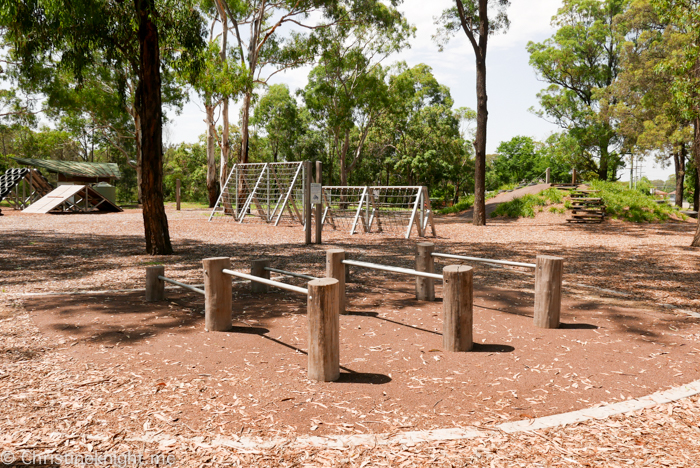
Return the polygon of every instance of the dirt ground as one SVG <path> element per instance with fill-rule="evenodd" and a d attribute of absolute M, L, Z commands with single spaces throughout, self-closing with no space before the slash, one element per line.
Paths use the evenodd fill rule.
<path fill-rule="evenodd" d="M 345 248 L 354 259 L 412 267 L 416 240 L 387 235 L 325 234 L 323 246 L 303 246 L 300 227 L 207 222 L 204 211 L 167 212 L 176 255 L 157 259 L 143 254 L 141 213 L 136 209 L 117 214 L 29 216 L 6 210 L 0 221 L 0 335 L 0 444 L 4 450 L 104 451 L 133 449 L 177 455 L 178 466 L 232 465 L 293 466 L 522 466 L 647 464 L 692 467 L 700 455 L 697 397 L 621 417 L 517 435 L 492 430 L 497 423 L 540 417 L 641 396 L 700 379 L 700 308 L 697 292 L 700 252 L 688 247 L 694 231 L 693 223 L 635 225 L 610 220 L 601 225 L 567 225 L 565 217 L 543 212 L 528 220 L 492 220 L 486 228 L 477 228 L 454 216 L 437 219 L 437 251 L 528 262 L 541 253 L 565 258 L 565 291 L 561 329 L 541 330 L 532 326 L 533 276 L 526 270 L 475 265 L 474 353 L 442 352 L 441 302 L 416 302 L 412 278 L 354 269 L 348 287 L 348 315 L 341 317 L 341 381 L 321 384 L 307 380 L 305 298 L 282 290 L 254 296 L 246 283 L 234 285 L 234 328 L 228 333 L 206 333 L 203 329 L 203 297 L 169 288 L 167 302 L 145 303 L 142 292 L 145 266 L 163 262 L 168 276 L 192 284 L 201 283 L 201 258 L 232 256 L 233 268 L 248 271 L 251 259 L 269 257 L 275 267 L 323 276 L 325 248 Z M 275 447 L 244 451 L 211 445 L 216 436 L 294 439 L 301 435 L 388 433 L 454 427 L 493 431 L 493 437 L 482 440 L 334 450 Z"/>

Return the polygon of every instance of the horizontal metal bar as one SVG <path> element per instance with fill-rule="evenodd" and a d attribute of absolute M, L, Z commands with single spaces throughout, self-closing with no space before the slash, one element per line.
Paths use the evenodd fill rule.
<path fill-rule="evenodd" d="M 264 267 L 264 271 L 265 270 L 278 273 L 289 276 L 303 278 L 303 279 L 314 280 L 319 278 L 303 274 L 291 272 L 274 268 L 270 267 Z"/>
<path fill-rule="evenodd" d="M 303 288 L 275 281 L 270 280 L 256 276 L 238 272 L 226 269 L 223 269 L 223 273 L 233 276 L 253 281 L 288 290 L 308 295 L 308 289 Z"/>
<path fill-rule="evenodd" d="M 185 284 L 169 278 L 162 276 L 158 276 L 158 278 L 164 281 L 174 284 L 178 286 L 204 295 L 205 291 L 197 288 L 193 286 Z"/>
<path fill-rule="evenodd" d="M 463 256 L 450 254 L 437 253 L 433 252 L 431 256 L 438 257 L 448 258 L 478 262 L 505 265 L 524 267 L 531 268 L 536 268 L 536 264 L 516 262 L 497 260 Z"/>
<path fill-rule="evenodd" d="M 443 279 L 442 275 L 409 269 L 378 264 L 369 263 L 350 260 L 343 260 L 342 263 L 354 266 L 386 271 L 397 273 L 406 274 L 415 276 L 419 276 L 441 280 Z"/>

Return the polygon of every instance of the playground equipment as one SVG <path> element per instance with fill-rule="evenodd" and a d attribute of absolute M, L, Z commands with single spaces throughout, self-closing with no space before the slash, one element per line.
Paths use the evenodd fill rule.
<path fill-rule="evenodd" d="M 185 284 L 164 276 L 165 275 L 164 266 L 162 265 L 155 266 L 150 266 L 146 268 L 146 301 L 151 302 L 160 301 L 165 299 L 165 282 L 170 283 L 182 288 L 204 295 L 205 291 L 199 288 L 204 286 L 202 285 L 198 285 L 194 286 Z"/>
<path fill-rule="evenodd" d="M 232 219 L 241 223 L 249 217 L 257 217 L 277 226 L 284 217 L 290 222 L 305 225 L 304 185 L 307 177 L 310 177 L 303 161 L 298 162 L 262 163 L 236 164 L 229 174 L 225 185 L 210 216 L 209 221 L 215 218 Z"/>
<path fill-rule="evenodd" d="M 37 169 L 17 168 L 10 168 L 2 175 L 0 175 L 0 201 L 6 199 L 14 209 L 18 210 L 23 209 L 30 205 L 35 201 L 52 191 L 52 187 Z"/>
<path fill-rule="evenodd" d="M 336 381 L 340 376 L 339 353 L 339 316 L 338 307 L 339 285 L 337 280 L 330 278 L 314 279 L 308 283 L 307 288 L 303 288 L 236 271 L 230 270 L 230 257 L 203 259 L 205 286 L 205 326 L 208 331 L 228 331 L 232 325 L 231 309 L 232 305 L 232 284 L 230 276 L 246 279 L 252 282 L 300 293 L 307 295 L 307 311 L 309 332 L 308 353 L 308 379 L 320 381 Z M 256 265 L 269 274 L 269 270 L 264 270 L 264 262 Z"/>
<path fill-rule="evenodd" d="M 454 259 L 473 262 L 531 268 L 535 270 L 535 288 L 534 325 L 541 328 L 558 328 L 560 323 L 562 279 L 563 271 L 563 258 L 541 255 L 536 256 L 536 263 L 525 263 L 440 253 L 434 252 L 432 243 L 418 244 L 418 250 L 424 249 L 423 256 Z M 434 267 L 432 261 L 425 261 L 426 268 L 431 272 Z"/>
<path fill-rule="evenodd" d="M 458 352 L 471 350 L 473 346 L 473 275 L 471 267 L 454 265 L 445 267 L 442 275 L 432 272 L 415 270 L 379 264 L 349 260 L 345 260 L 345 252 L 339 249 L 327 250 L 327 276 L 338 280 L 340 286 L 339 313 L 345 314 L 345 265 L 416 276 L 419 279 L 429 279 L 431 283 L 435 279 L 443 281 L 443 346 L 446 351 Z M 423 296 L 423 288 L 418 286 L 425 284 L 417 282 L 417 297 L 419 301 Z"/>
<path fill-rule="evenodd" d="M 317 232 L 316 237 L 319 244 L 321 226 L 328 226 L 334 230 L 345 230 L 352 234 L 362 231 L 366 233 L 402 233 L 407 239 L 415 227 L 418 236 L 424 237 L 428 228 L 435 237 L 435 229 L 427 188 L 420 186 L 324 186 L 321 190 L 321 199 L 313 211 L 311 207 L 311 163 L 296 162 L 236 164 L 231 171 L 209 219 L 229 219 L 241 223 L 247 220 L 259 219 L 277 226 L 282 220 L 303 226 L 307 233 L 307 243 L 310 243 L 311 230 L 306 230 L 306 225 L 311 225 L 312 213 L 316 220 Z M 320 163 L 316 164 L 316 180 L 320 187 Z"/>
<path fill-rule="evenodd" d="M 113 203 L 102 194 L 89 185 L 62 185 L 57 188 L 23 210 L 24 213 L 45 214 L 53 210 L 58 210 L 64 212 L 83 212 L 85 213 L 93 211 L 112 212 L 119 212 L 123 211 L 120 207 Z"/>
<path fill-rule="evenodd" d="M 344 229 L 354 235 L 358 229 L 358 224 L 362 225 L 363 232 L 387 232 L 402 233 L 408 239 L 415 224 L 418 237 L 424 237 L 429 226 L 433 237 L 436 233 L 427 188 L 422 186 L 324 186 L 323 191 L 324 210 L 322 223 L 336 230 Z"/>

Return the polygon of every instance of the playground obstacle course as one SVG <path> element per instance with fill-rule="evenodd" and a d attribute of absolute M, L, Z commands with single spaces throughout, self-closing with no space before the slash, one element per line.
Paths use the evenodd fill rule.
<path fill-rule="evenodd" d="M 225 219 L 240 222 L 258 220 L 277 225 L 282 221 L 303 226 L 307 235 L 307 243 L 310 243 L 310 230 L 305 229 L 314 217 L 317 231 L 324 227 L 354 234 L 358 232 L 400 234 L 408 238 L 414 229 L 419 237 L 425 237 L 428 230 L 435 236 L 435 228 L 427 188 L 420 186 L 322 186 L 321 202 L 311 209 L 309 189 L 312 165 L 308 162 L 293 162 L 236 164 L 231 170 L 217 202 L 208 220 Z M 317 183 L 320 179 L 320 164 L 317 164 Z M 320 236 L 317 232 L 317 243 L 320 243 Z"/>
<path fill-rule="evenodd" d="M 276 226 L 284 219 L 289 222 L 304 225 L 304 212 L 305 208 L 303 192 L 305 180 L 311 175 L 307 174 L 304 162 L 281 162 L 279 163 L 259 163 L 235 164 L 231 170 L 215 206 L 211 213 L 209 220 L 218 218 L 231 219 L 241 223 L 249 217 L 261 219 L 267 223 L 272 223 Z"/>
<path fill-rule="evenodd" d="M 429 227 L 433 237 L 436 235 L 432 212 L 426 186 L 323 186 L 324 212 L 322 222 L 324 226 L 328 226 L 335 230 L 343 230 L 355 235 L 360 228 L 366 233 L 372 232 L 402 234 L 408 239 L 415 225 L 418 237 L 425 237 Z"/>
<path fill-rule="evenodd" d="M 443 280 L 443 348 L 449 352 L 469 352 L 473 347 L 473 268 L 465 265 L 448 265 L 443 268 L 442 274 L 435 274 L 433 258 L 442 256 L 480 262 L 535 267 L 535 300 L 534 325 L 541 328 L 558 328 L 560 319 L 563 258 L 538 255 L 536 264 L 531 264 L 436 253 L 433 243 L 418 243 L 416 247 L 416 269 L 412 269 L 345 259 L 347 254 L 339 248 L 326 251 L 326 278 L 320 278 L 270 267 L 270 259 L 257 259 L 252 261 L 251 274 L 231 270 L 231 259 L 227 257 L 203 259 L 204 290 L 164 277 L 164 266 L 147 267 L 146 276 L 146 301 L 164 300 L 164 281 L 205 295 L 205 331 L 229 331 L 232 327 L 232 277 L 250 280 L 253 293 L 267 293 L 270 286 L 307 295 L 308 343 L 308 379 L 331 382 L 339 379 L 339 316 L 346 313 L 346 267 L 351 266 L 416 276 L 416 299 L 430 301 L 435 301 L 434 280 Z M 310 280 L 306 288 L 271 280 L 270 271 Z"/>
<path fill-rule="evenodd" d="M 264 277 L 269 275 L 269 270 L 263 269 L 268 260 L 256 261 L 254 269 L 262 274 L 260 277 L 230 270 L 230 257 L 203 259 L 205 282 L 205 327 L 207 331 L 229 331 L 232 327 L 231 303 L 232 299 L 232 283 L 229 276 L 247 279 L 252 282 L 305 294 L 307 298 L 307 311 L 309 335 L 308 348 L 308 379 L 320 381 L 336 381 L 340 376 L 339 357 L 338 281 L 329 278 L 315 279 L 309 282 L 307 289 L 271 280 Z"/>

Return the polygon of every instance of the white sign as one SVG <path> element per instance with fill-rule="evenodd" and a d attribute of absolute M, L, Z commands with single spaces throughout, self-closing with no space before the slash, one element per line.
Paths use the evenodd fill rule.
<path fill-rule="evenodd" d="M 310 186 L 310 198 L 311 204 L 319 204 L 321 203 L 322 195 L 322 184 L 318 183 L 311 183 Z"/>

